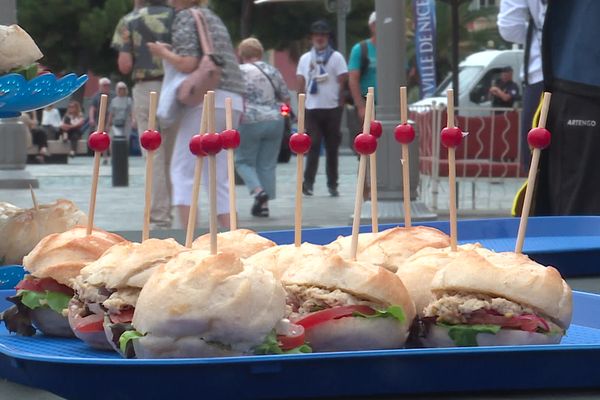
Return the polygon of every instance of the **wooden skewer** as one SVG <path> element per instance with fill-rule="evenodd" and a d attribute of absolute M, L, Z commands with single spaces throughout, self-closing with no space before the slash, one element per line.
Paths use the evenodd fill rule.
<path fill-rule="evenodd" d="M 144 215 L 142 235 L 142 241 L 149 239 L 149 234 L 151 201 L 151 197 L 153 182 L 153 160 L 155 151 L 147 150 L 145 178 L 145 198 Z M 149 114 L 147 130 L 156 130 L 156 112 L 158 97 L 157 92 L 151 90 L 150 95 Z"/>
<path fill-rule="evenodd" d="M 378 227 L 378 199 L 377 176 L 377 152 L 375 152 L 369 156 L 370 180 L 371 213 L 372 232 L 376 233 L 379 232 Z M 373 86 L 368 88 L 368 93 L 371 93 L 374 97 L 374 90 Z M 373 121 L 375 118 L 375 113 L 373 109 L 370 121 Z M 370 124 L 369 126 L 369 131 L 365 132 L 367 134 L 370 130 Z"/>
<path fill-rule="evenodd" d="M 216 192 L 216 155 L 210 153 L 208 157 L 209 159 L 209 195 L 210 217 L 209 221 L 210 239 L 210 251 L 213 255 L 217 254 L 217 210 L 216 203 L 217 199 Z M 207 132 L 210 134 L 215 134 L 215 104 L 214 91 L 207 91 L 208 110 L 209 112 L 207 115 Z"/>
<path fill-rule="evenodd" d="M 302 189 L 303 181 L 304 159 L 304 153 L 298 153 L 296 157 L 296 191 L 295 204 L 294 235 L 294 241 L 295 247 L 300 247 L 302 242 Z M 298 133 L 301 134 L 305 133 L 305 94 L 301 93 L 298 97 L 298 112 L 297 125 Z"/>
<path fill-rule="evenodd" d="M 29 186 L 33 205 L 35 210 L 38 211 L 39 211 L 39 207 L 33 188 L 31 184 Z"/>
<path fill-rule="evenodd" d="M 101 153 L 98 151 L 94 151 L 94 160 L 93 167 L 92 184 L 90 197 L 88 217 L 86 233 L 88 236 L 92 234 L 94 219 L 96 200 L 96 196 L 98 184 Z M 104 132 L 105 126 L 106 113 L 108 96 L 106 94 L 102 94 L 100 100 L 98 120 L 98 132 Z"/>
<path fill-rule="evenodd" d="M 237 219 L 236 196 L 235 174 L 234 157 L 234 149 L 227 149 L 228 181 L 229 185 L 229 197 L 230 219 L 230 231 L 237 230 Z M 233 129 L 233 122 L 232 99 L 228 97 L 225 101 L 226 110 L 226 129 L 228 130 Z"/>
<path fill-rule="evenodd" d="M 527 226 L 536 179 L 541 151 L 539 148 L 534 148 L 532 154 L 532 159 L 528 175 L 526 191 L 520 221 L 515 248 L 515 253 L 521 253 L 523 248 Z M 549 107 L 551 97 L 551 93 L 545 91 L 543 95 L 542 106 L 538 126 L 540 128 L 545 128 Z"/>
<path fill-rule="evenodd" d="M 457 217 L 456 194 L 456 172 L 455 151 L 455 147 L 448 147 L 448 154 L 449 176 L 449 197 L 450 227 L 451 249 L 453 251 L 457 251 Z M 451 128 L 455 127 L 454 116 L 454 94 L 452 89 L 448 89 L 447 94 L 447 127 Z"/>
<path fill-rule="evenodd" d="M 204 157 L 197 156 L 195 161 L 194 178 L 192 192 L 192 197 L 189 215 L 187 225 L 185 246 L 191 249 L 193 241 L 197 218 L 197 211 L 199 196 Z M 204 97 L 199 134 L 203 134 L 206 132 L 207 118 L 207 95 L 204 95 Z"/>
<path fill-rule="evenodd" d="M 409 144 L 403 143 L 401 147 L 402 149 L 402 162 L 403 184 L 403 199 L 404 215 L 405 227 L 412 227 L 411 216 L 410 182 Z M 408 124 L 407 88 L 404 85 L 400 89 L 400 102 L 401 124 Z"/>
<path fill-rule="evenodd" d="M 358 247 L 358 237 L 360 226 L 361 209 L 362 207 L 364 183 L 366 172 L 366 156 L 361 154 L 359 164 L 359 170 L 356 189 L 353 222 L 351 244 L 351 252 L 350 256 L 352 260 L 356 260 Z M 372 93 L 368 93 L 366 102 L 365 117 L 363 123 L 363 132 L 369 132 L 371 118 L 373 110 L 374 98 Z"/>

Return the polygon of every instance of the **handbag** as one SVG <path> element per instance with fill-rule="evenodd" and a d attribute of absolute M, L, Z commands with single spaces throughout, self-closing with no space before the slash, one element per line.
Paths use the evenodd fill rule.
<path fill-rule="evenodd" d="M 184 79 L 177 91 L 177 100 L 181 103 L 188 106 L 197 106 L 203 102 L 204 95 L 207 91 L 214 90 L 218 87 L 221 79 L 221 69 L 214 61 L 212 42 L 206 28 L 206 23 L 203 14 L 196 10 L 191 10 L 196 21 L 196 25 L 201 48 L 203 53 L 196 69 Z"/>

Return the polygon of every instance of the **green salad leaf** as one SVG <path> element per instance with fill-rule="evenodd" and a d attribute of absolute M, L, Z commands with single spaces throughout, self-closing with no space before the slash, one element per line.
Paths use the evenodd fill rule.
<path fill-rule="evenodd" d="M 367 315 L 359 312 L 355 312 L 352 314 L 356 317 L 369 318 L 393 318 L 397 319 L 401 323 L 405 321 L 406 319 L 405 315 L 401 306 L 395 305 L 393 305 L 384 310 L 375 310 L 375 313 L 371 315 Z"/>
<path fill-rule="evenodd" d="M 464 347 L 473 347 L 478 346 L 477 337 L 478 334 L 483 333 L 496 334 L 501 330 L 501 326 L 489 324 L 467 325 L 453 325 L 438 323 L 437 325 L 448 329 L 448 334 L 457 346 Z"/>
<path fill-rule="evenodd" d="M 30 309 L 35 309 L 40 307 L 47 306 L 57 313 L 62 313 L 63 310 L 67 308 L 70 300 L 71 300 L 71 296 L 58 292 L 44 291 L 46 292 L 39 292 L 27 290 L 19 290 L 17 294 L 21 296 L 21 302 Z"/>
<path fill-rule="evenodd" d="M 134 330 L 128 330 L 130 331 L 125 331 L 119 338 L 119 347 L 122 353 L 125 354 L 127 353 L 127 346 L 130 341 L 138 339 L 144 336 L 144 335 Z"/>
<path fill-rule="evenodd" d="M 273 330 L 265 339 L 262 344 L 259 345 L 254 348 L 254 354 L 258 355 L 281 354 L 291 354 L 312 353 L 312 349 L 309 345 L 305 344 L 301 346 L 288 350 L 282 350 L 278 343 L 276 332 Z"/>
<path fill-rule="evenodd" d="M 26 80 L 30 80 L 36 77 L 38 72 L 38 63 L 33 63 L 28 65 L 12 69 L 12 70 L 8 72 L 15 73 L 22 75 Z"/>

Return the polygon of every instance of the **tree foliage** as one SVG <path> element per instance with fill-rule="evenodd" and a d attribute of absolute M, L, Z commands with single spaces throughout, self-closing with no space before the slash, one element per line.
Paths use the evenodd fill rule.
<path fill-rule="evenodd" d="M 55 71 L 60 71 L 84 73 L 89 69 L 98 74 L 109 74 L 115 70 L 115 54 L 110 48 L 110 42 L 115 27 L 119 19 L 132 9 L 132 0 L 19 0 L 17 4 L 18 22 L 31 35 L 45 55 L 41 62 Z"/>

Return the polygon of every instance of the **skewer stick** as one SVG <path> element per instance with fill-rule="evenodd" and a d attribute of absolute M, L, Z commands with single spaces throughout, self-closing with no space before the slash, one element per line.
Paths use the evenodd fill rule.
<path fill-rule="evenodd" d="M 151 197 L 153 182 L 153 161 L 155 150 L 148 150 L 146 160 L 145 183 L 145 199 L 144 216 L 142 234 L 142 241 L 149 239 L 149 234 L 151 201 Z M 150 97 L 148 125 L 147 129 L 153 132 L 156 128 L 156 112 L 158 97 L 156 91 L 151 91 Z"/>
<path fill-rule="evenodd" d="M 197 211 L 199 195 L 203 165 L 204 157 L 197 156 L 195 161 L 194 176 L 192 192 L 192 197 L 189 215 L 187 225 L 185 247 L 191 248 L 194 236 L 197 218 Z M 200 136 L 206 132 L 207 118 L 207 96 L 204 94 L 204 99 L 199 132 Z"/>
<path fill-rule="evenodd" d="M 451 251 L 457 251 L 457 216 L 456 193 L 456 172 L 455 151 L 455 147 L 448 147 L 449 183 L 449 201 L 450 225 Z M 447 94 L 447 128 L 455 128 L 454 115 L 454 94 L 452 89 L 448 89 Z"/>
<path fill-rule="evenodd" d="M 515 249 L 515 253 L 520 253 L 522 252 L 527 226 L 536 179 L 540 156 L 541 152 L 541 148 L 534 148 L 532 154 L 532 159 L 528 175 L 526 191 L 520 221 Z M 538 124 L 538 128 L 545 128 L 551 96 L 550 92 L 544 92 L 542 106 Z"/>
<path fill-rule="evenodd" d="M 404 215 L 405 227 L 411 227 L 412 224 L 411 219 L 411 210 L 410 187 L 410 174 L 409 151 L 409 145 L 403 142 L 401 146 L 402 150 L 402 162 L 403 184 L 403 199 Z M 405 86 L 400 87 L 400 104 L 401 124 L 408 124 L 408 119 L 407 94 L 407 90 Z"/>
<path fill-rule="evenodd" d="M 304 159 L 304 153 L 297 153 L 296 160 L 296 188 L 294 230 L 294 243 L 295 247 L 300 247 L 302 240 L 302 189 L 303 181 Z M 298 134 L 305 134 L 305 94 L 301 93 L 298 97 L 298 107 L 297 130 Z"/>
<path fill-rule="evenodd" d="M 101 153 L 100 151 L 94 151 L 94 160 L 93 167 L 92 184 L 90 197 L 88 217 L 86 233 L 88 236 L 92 234 L 94 220 L 96 200 L 96 196 L 98 184 Z M 104 132 L 105 126 L 106 112 L 108 96 L 106 94 L 102 94 L 100 100 L 98 120 L 98 132 Z"/>
<path fill-rule="evenodd" d="M 379 232 L 378 227 L 378 199 L 377 176 L 377 152 L 375 152 L 369 156 L 370 180 L 371 213 L 372 232 L 376 233 Z M 375 119 L 375 113 L 373 109 L 369 123 L 369 132 L 370 130 L 370 122 Z M 374 94 L 374 88 L 369 86 L 368 93 Z"/>
<path fill-rule="evenodd" d="M 217 210 L 216 203 L 217 199 L 216 192 L 216 155 L 212 154 L 209 154 L 209 195 L 210 217 L 209 221 L 210 239 L 210 251 L 214 256 L 217 252 Z M 214 91 L 207 91 L 208 110 L 209 112 L 207 115 L 207 132 L 210 134 L 215 134 L 215 106 Z"/>
<path fill-rule="evenodd" d="M 364 186 L 366 171 L 366 156 L 362 153 L 360 156 L 358 177 L 356 189 L 353 222 L 352 231 L 350 259 L 356 260 L 358 245 L 358 235 L 359 233 L 361 212 L 363 197 L 362 197 Z M 372 93 L 368 93 L 366 102 L 365 117 L 363 123 L 363 132 L 370 132 L 370 123 L 372 116 L 374 99 Z"/>
<path fill-rule="evenodd" d="M 229 198 L 230 220 L 230 231 L 237 230 L 236 192 L 234 158 L 234 149 L 230 147 L 227 151 L 228 179 L 229 185 Z M 228 130 L 233 129 L 233 125 L 232 98 L 227 97 L 225 101 L 226 110 L 226 129 Z"/>
<path fill-rule="evenodd" d="M 34 208 L 35 211 L 39 211 L 39 206 L 32 186 L 33 185 L 29 185 L 32 201 Z"/>

